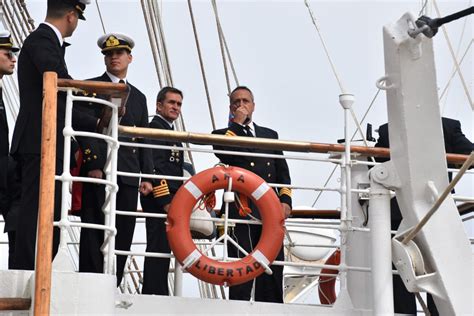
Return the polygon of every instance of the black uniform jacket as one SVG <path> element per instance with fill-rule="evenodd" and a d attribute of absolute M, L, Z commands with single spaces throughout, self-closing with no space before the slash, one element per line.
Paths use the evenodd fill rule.
<path fill-rule="evenodd" d="M 288 166 L 285 159 L 264 158 L 258 157 L 252 157 L 233 155 L 216 154 L 222 163 L 243 168 L 253 172 L 261 177 L 268 183 L 291 184 L 291 180 Z M 216 130 L 211 133 L 217 134 L 229 136 L 247 136 L 243 126 L 236 123 L 233 123 L 227 128 Z M 219 146 L 215 145 L 214 150 L 224 150 L 272 154 L 283 155 L 282 151 L 248 148 Z M 278 139 L 278 133 L 271 129 L 255 125 L 255 137 Z M 291 208 L 292 201 L 291 196 L 291 190 L 288 188 L 281 188 L 277 190 L 280 202 L 289 204 Z M 239 216 L 235 213 L 235 207 L 230 206 L 230 216 Z M 255 208 L 250 204 L 252 211 L 255 212 Z M 258 210 L 256 214 L 252 213 L 258 217 Z"/>
<path fill-rule="evenodd" d="M 183 176 L 183 165 L 184 159 L 183 151 L 170 149 L 153 149 L 153 162 L 154 166 L 153 173 L 159 175 Z M 162 207 L 167 204 L 171 203 L 171 199 L 183 183 L 182 181 L 158 179 L 155 179 L 153 185 L 153 195 L 159 207 Z M 162 118 L 158 116 L 154 116 L 153 120 L 150 123 L 150 127 L 158 129 L 172 130 L 171 126 Z M 177 142 L 157 140 L 154 139 L 146 141 L 152 144 L 169 146 L 182 147 L 181 143 Z"/>
<path fill-rule="evenodd" d="M 445 148 L 446 153 L 469 154 L 474 150 L 474 144 L 466 138 L 461 129 L 461 125 L 459 121 L 443 117 L 442 120 L 442 124 Z M 401 222 L 402 216 L 398 205 L 395 198 L 391 198 L 391 214 L 392 230 L 396 230 Z M 379 126 L 379 138 L 375 146 L 376 147 L 380 147 L 389 148 L 389 140 L 388 123 Z M 377 161 L 382 162 L 389 159 L 382 159 L 378 158 Z M 449 179 L 451 182 L 451 173 L 449 173 Z"/>
<path fill-rule="evenodd" d="M 2 89 L 0 89 L 0 212 L 3 212 L 6 207 L 7 191 L 7 172 L 9 148 L 9 132 L 6 114 L 6 110 L 5 105 L 2 98 Z"/>
<path fill-rule="evenodd" d="M 42 115 L 43 73 L 49 71 L 56 72 L 59 78 L 71 79 L 68 73 L 65 62 L 64 57 L 66 43 L 61 47 L 58 39 L 53 30 L 47 24 L 40 24 L 38 28 L 29 35 L 26 39 L 21 50 L 18 61 L 18 77 L 20 100 L 20 108 L 13 135 L 11 151 L 12 155 L 18 154 L 40 154 Z M 58 94 L 57 125 L 57 155 L 61 157 L 63 153 L 63 148 L 64 142 L 62 134 L 65 122 L 65 112 L 66 94 L 63 92 Z M 73 127 L 80 130 L 93 131 L 96 126 L 97 120 L 76 110 L 73 110 Z"/>
<path fill-rule="evenodd" d="M 118 154 L 118 171 L 138 173 L 152 174 L 153 168 L 151 153 L 151 149 L 125 146 L 120 146 Z M 120 120 L 119 124 L 126 126 L 148 127 L 148 110 L 145 95 L 132 85 L 128 83 L 130 89 L 130 93 L 127 101 L 125 114 Z M 103 170 L 106 161 L 107 155 L 106 145 L 104 141 L 91 138 L 78 138 L 79 142 L 83 152 L 83 164 L 82 171 L 86 172 L 97 169 Z M 118 176 L 122 184 L 138 187 L 139 182 L 139 178 L 133 177 Z M 89 114 L 94 115 L 99 119 L 101 111 L 99 107 L 91 104 L 89 110 Z M 119 137 L 119 141 L 128 142 L 143 143 L 143 139 L 128 137 Z M 112 82 L 105 72 L 102 76 L 87 80 L 95 81 Z M 81 106 L 81 110 L 85 109 Z"/>

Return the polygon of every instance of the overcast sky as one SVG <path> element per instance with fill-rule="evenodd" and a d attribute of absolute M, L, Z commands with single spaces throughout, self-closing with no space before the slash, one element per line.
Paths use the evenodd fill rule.
<path fill-rule="evenodd" d="M 281 139 L 334 143 L 343 136 L 343 112 L 338 102 L 339 89 L 303 0 L 296 1 L 218 1 L 221 21 L 240 83 L 248 86 L 254 91 L 256 106 L 254 121 L 258 124 L 271 127 L 278 131 Z M 375 80 L 384 75 L 382 25 L 396 21 L 406 10 L 418 15 L 421 0 L 409 1 L 310 1 L 314 13 L 338 73 L 347 91 L 355 95 L 354 111 L 360 119 L 376 92 Z M 184 91 L 183 113 L 187 130 L 195 132 L 208 132 L 212 130 L 186 1 L 163 1 L 162 10 L 166 37 L 175 86 Z M 134 60 L 129 70 L 128 80 L 147 95 L 149 113 L 154 113 L 155 98 L 159 88 L 139 0 L 99 1 L 107 32 L 125 32 L 135 40 Z M 211 1 L 194 1 L 193 6 L 217 127 L 226 127 L 228 108 L 227 91 Z M 66 58 L 70 74 L 78 80 L 93 77 L 104 73 L 103 57 L 96 45 L 97 38 L 103 34 L 95 4 L 93 0 L 86 12 L 87 21 L 81 21 L 77 30 L 69 41 L 72 45 L 67 49 Z M 473 114 L 457 76 L 449 92 L 444 115 L 461 120 L 463 130 L 470 139 L 474 139 Z M 289 161 L 294 185 L 322 186 L 333 165 Z M 439 89 L 443 89 L 453 68 L 453 63 L 448 51 L 445 39 L 441 31 L 434 39 Z M 461 40 L 463 21 L 451 23 L 447 28 L 455 50 L 459 46 L 462 55 L 472 39 L 473 24 L 470 17 Z M 366 121 L 377 127 L 387 121 L 385 93 L 380 93 Z M 37 26 L 45 16 L 45 1 L 29 0 L 27 4 Z M 438 1 L 441 12 L 445 15 L 468 7 L 471 1 Z M 461 67 L 472 94 L 473 70 L 472 49 Z M 312 192 L 294 192 L 294 205 L 311 205 L 316 194 Z M 317 208 L 335 208 L 338 204 L 338 196 L 328 192 L 318 204 Z M 218 160 L 195 154 L 197 170 L 203 170 Z M 458 193 L 464 195 L 473 195 L 474 187 L 472 178 L 463 181 Z M 333 177 L 330 186 L 337 186 L 337 177 Z"/>

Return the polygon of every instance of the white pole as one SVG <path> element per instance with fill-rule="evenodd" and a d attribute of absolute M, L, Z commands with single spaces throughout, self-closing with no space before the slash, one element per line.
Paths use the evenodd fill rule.
<path fill-rule="evenodd" d="M 175 278 L 174 279 L 174 296 L 179 297 L 183 296 L 182 295 L 183 276 L 183 272 L 182 267 L 176 259 L 175 260 L 175 270 L 174 274 Z"/>
<path fill-rule="evenodd" d="M 391 241 L 390 208 L 390 191 L 378 183 L 373 180 L 373 176 L 371 176 L 370 185 L 371 183 L 369 209 L 369 224 L 371 232 L 371 245 L 372 253 L 371 257 L 372 263 L 373 304 L 373 315 L 393 315 L 394 311 L 393 306 L 393 290 L 391 258 Z"/>

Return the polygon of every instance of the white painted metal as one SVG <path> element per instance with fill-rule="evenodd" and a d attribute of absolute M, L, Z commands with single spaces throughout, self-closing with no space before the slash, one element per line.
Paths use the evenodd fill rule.
<path fill-rule="evenodd" d="M 428 186 L 428 181 L 432 181 L 438 191 L 443 191 L 448 184 L 440 111 L 439 110 L 432 40 L 420 35 L 415 39 L 408 36 L 407 31 L 414 23 L 415 17 L 407 13 L 399 21 L 384 28 L 385 63 L 388 86 L 387 93 L 387 100 L 393 168 L 400 180 L 400 186 L 395 189 L 403 220 L 399 229 L 400 233 L 417 224 L 433 204 L 431 191 Z M 473 315 L 472 296 L 473 291 L 472 268 L 473 263 L 471 248 L 453 199 L 450 195 L 443 203 L 440 208 L 414 240 L 421 252 L 427 273 L 435 273 L 429 280 L 418 275 L 416 281 L 419 288 L 434 294 L 435 303 L 441 315 Z M 404 258 L 393 257 L 395 262 Z"/>
<path fill-rule="evenodd" d="M 183 268 L 177 260 L 175 258 L 174 282 L 174 296 L 175 296 L 179 297 L 183 295 Z"/>
<path fill-rule="evenodd" d="M 352 230 L 347 241 L 347 251 L 346 262 L 348 266 L 356 266 L 371 269 L 371 236 L 368 231 L 367 224 L 368 201 L 369 193 L 360 193 L 358 194 L 351 194 L 352 200 Z M 347 277 L 348 291 L 355 309 L 372 309 L 373 304 L 372 301 L 372 273 L 361 272 L 350 269 Z M 358 163 L 366 161 L 367 157 L 356 157 L 353 155 L 352 160 L 359 162 L 351 167 L 352 189 L 365 189 L 369 187 L 368 166 Z M 361 205 L 360 196 L 364 196 L 365 202 Z M 365 231 L 358 230 L 363 228 Z"/>
<path fill-rule="evenodd" d="M 384 165 L 378 165 L 373 168 L 370 173 L 370 185 L 369 224 L 371 231 L 371 251 L 372 273 L 372 287 L 373 307 L 374 315 L 388 315 L 394 313 L 392 272 L 391 263 L 391 247 L 390 202 L 390 191 L 379 183 L 388 177 Z"/>

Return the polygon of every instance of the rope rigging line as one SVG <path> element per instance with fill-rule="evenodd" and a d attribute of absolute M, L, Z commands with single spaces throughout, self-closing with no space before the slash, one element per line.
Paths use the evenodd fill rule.
<path fill-rule="evenodd" d="M 211 102 L 208 85 L 205 72 L 202 55 L 196 27 L 193 10 L 192 7 L 191 0 L 187 1 L 191 19 L 193 30 L 195 41 L 199 59 L 202 77 L 203 77 L 203 81 L 205 88 L 206 95 L 209 111 L 210 116 L 213 130 L 215 130 L 216 126 L 213 112 Z"/>
<path fill-rule="evenodd" d="M 155 35 L 154 37 L 150 19 L 148 15 L 147 5 L 145 2 L 145 0 L 141 0 L 141 4 L 142 10 L 144 17 L 145 22 L 151 49 L 155 67 L 156 73 L 158 78 L 159 86 L 161 89 L 163 86 L 163 80 L 161 75 L 161 71 L 159 66 L 160 64 L 160 60 L 157 51 L 157 45 Z"/>
<path fill-rule="evenodd" d="M 215 16 L 217 29 L 219 37 L 219 41 L 224 70 L 225 75 L 228 94 L 229 95 L 230 95 L 231 89 L 227 64 L 225 53 L 225 50 L 223 40 L 223 33 L 221 27 L 219 18 L 217 8 L 216 0 L 212 0 L 212 4 L 214 13 Z"/>
<path fill-rule="evenodd" d="M 446 108 L 447 101 L 447 97 L 452 80 L 455 76 L 457 72 L 457 70 L 455 66 L 453 66 L 453 69 L 451 75 L 442 92 L 439 97 L 440 102 L 446 93 L 446 97 L 442 106 L 441 112 L 443 115 Z M 472 38 L 471 40 L 459 62 L 459 65 L 463 65 L 462 64 L 465 58 L 471 47 L 474 40 Z"/>
<path fill-rule="evenodd" d="M 103 31 L 104 35 L 105 34 L 107 33 L 105 27 L 105 26 L 101 12 L 99 5 L 98 0 L 95 0 L 96 6 L 99 16 L 99 17 Z"/>
<path fill-rule="evenodd" d="M 34 20 L 31 17 L 27 8 L 26 4 L 24 0 L 17 0 L 18 6 L 19 6 L 19 10 L 26 24 L 29 33 L 33 31 L 35 28 L 34 24 Z"/>
<path fill-rule="evenodd" d="M 315 16 L 307 0 L 303 0 L 307 8 L 313 24 L 314 25 L 323 48 L 334 75 L 338 83 L 341 93 L 342 94 L 347 93 L 340 79 L 328 50 L 325 42 L 319 27 L 316 21 Z M 359 122 L 358 121 L 354 111 L 351 106 L 350 111 L 353 120 L 356 125 L 356 127 L 359 132 L 364 143 L 368 148 L 368 144 Z"/>
<path fill-rule="evenodd" d="M 167 80 L 168 85 L 174 86 L 174 84 L 171 69 L 171 65 L 167 47 L 163 25 L 161 12 L 157 1 L 151 1 L 152 12 L 156 20 L 159 33 L 159 39 L 161 50 L 163 53 L 163 61 L 165 73 Z"/>
<path fill-rule="evenodd" d="M 459 77 L 463 86 L 465 94 L 467 98 L 472 109 L 474 109 L 474 104 L 471 97 L 470 92 L 460 68 L 455 54 L 448 34 L 444 25 L 443 24 L 442 28 L 444 36 L 448 45 L 448 47 Z M 433 0 L 433 4 L 439 18 L 441 15 L 436 0 Z"/>
<path fill-rule="evenodd" d="M 373 98 L 366 111 L 361 119 L 361 123 L 363 123 L 374 104 L 381 90 L 379 89 L 378 88 Z M 326 188 L 329 182 L 337 169 L 338 165 L 335 165 L 332 170 L 327 179 L 323 187 Z M 313 201 L 312 207 L 315 207 L 316 204 L 324 191 L 319 191 L 317 197 L 316 196 L 314 203 Z M 353 140 L 357 133 L 357 131 L 355 131 L 351 137 L 351 141 Z M 375 162 L 375 161 L 374 157 L 370 157 L 373 162 Z"/>

